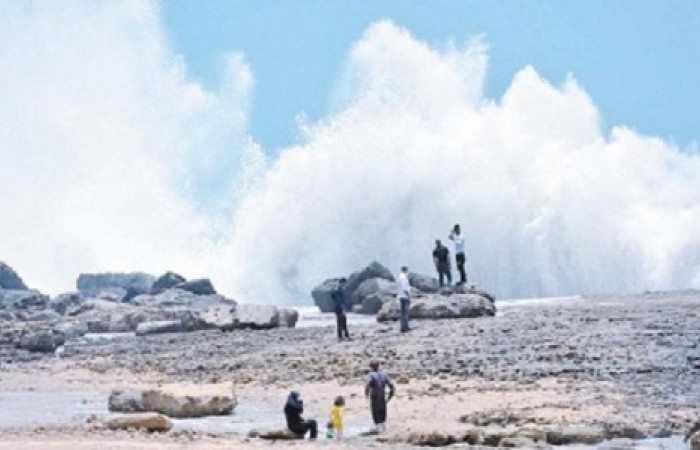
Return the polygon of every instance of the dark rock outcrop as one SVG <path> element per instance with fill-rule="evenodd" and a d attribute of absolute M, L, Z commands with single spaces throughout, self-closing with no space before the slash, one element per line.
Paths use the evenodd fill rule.
<path fill-rule="evenodd" d="M 0 288 L 8 290 L 29 290 L 19 275 L 8 265 L 1 261 L 0 262 Z"/>
<path fill-rule="evenodd" d="M 157 278 L 154 282 L 151 288 L 150 294 L 155 295 L 159 294 L 166 290 L 174 287 L 179 284 L 187 281 L 186 278 L 172 271 L 169 271 Z"/>
<path fill-rule="evenodd" d="M 87 274 L 80 274 L 77 280 L 77 289 L 84 295 L 90 297 L 98 297 L 101 291 L 114 288 L 123 288 L 126 292 L 121 301 L 128 301 L 135 296 L 150 293 L 152 286 L 156 279 L 155 277 L 149 274 L 138 272 L 130 273 L 109 273 Z"/>
<path fill-rule="evenodd" d="M 346 298 L 351 301 L 355 298 L 354 293 L 364 281 L 375 278 L 385 279 L 391 282 L 395 282 L 395 279 L 391 272 L 386 267 L 375 261 L 359 271 L 353 273 L 347 278 L 347 282 L 344 291 Z"/>
<path fill-rule="evenodd" d="M 6 309 L 13 310 L 44 309 L 49 301 L 49 297 L 35 290 L 10 290 L 0 289 L 0 310 Z"/>
<path fill-rule="evenodd" d="M 201 278 L 203 279 L 198 279 L 182 282 L 174 286 L 174 288 L 190 292 L 194 294 L 201 295 L 213 295 L 217 294 L 210 280 L 206 278 Z"/>
<path fill-rule="evenodd" d="M 53 310 L 62 315 L 74 315 L 80 312 L 80 307 L 86 298 L 78 292 L 68 293 L 60 294 L 50 301 L 49 305 Z"/>
<path fill-rule="evenodd" d="M 53 352 L 61 345 L 65 344 L 65 333 L 55 330 L 39 330 L 28 333 L 21 337 L 18 347 L 33 352 Z"/>
<path fill-rule="evenodd" d="M 321 312 L 328 313 L 334 311 L 334 304 L 331 293 L 338 285 L 338 278 L 326 279 L 322 284 L 317 286 L 312 290 L 311 294 L 315 304 Z"/>

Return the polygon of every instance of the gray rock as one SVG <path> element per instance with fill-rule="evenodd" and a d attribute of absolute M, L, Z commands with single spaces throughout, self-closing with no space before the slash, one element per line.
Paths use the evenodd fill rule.
<path fill-rule="evenodd" d="M 379 278 L 394 282 L 395 278 L 389 270 L 378 262 L 374 261 L 361 270 L 352 274 L 348 277 L 344 292 L 346 296 L 346 299 L 353 300 L 353 295 L 363 282 L 369 279 Z"/>
<path fill-rule="evenodd" d="M 464 285 L 458 285 L 450 288 L 454 293 L 471 294 L 477 294 L 487 298 L 492 302 L 495 302 L 496 299 L 495 296 L 488 292 L 473 285 L 466 284 Z"/>
<path fill-rule="evenodd" d="M 198 279 L 182 282 L 174 286 L 174 288 L 190 292 L 194 294 L 201 295 L 213 295 L 217 293 L 212 284 L 210 280 L 206 278 L 201 278 L 203 279 Z"/>
<path fill-rule="evenodd" d="M 179 320 L 163 320 L 161 321 L 152 321 L 142 322 L 137 325 L 135 332 L 137 336 L 141 336 L 154 334 L 171 333 L 176 333 L 189 331 L 185 325 Z"/>
<path fill-rule="evenodd" d="M 409 311 L 410 317 L 414 319 L 437 319 L 460 318 L 470 318 L 488 316 L 494 316 L 496 311 L 494 304 L 485 297 L 475 294 L 456 294 L 449 296 L 444 296 L 436 294 L 431 294 L 423 297 L 412 299 Z M 398 320 L 400 309 L 398 300 L 386 302 L 382 307 L 377 316 L 379 322 Z"/>
<path fill-rule="evenodd" d="M 279 326 L 279 310 L 275 306 L 269 305 L 241 304 L 236 306 L 234 317 L 234 328 L 239 329 L 243 329 L 247 328 L 254 329 L 270 329 Z"/>
<path fill-rule="evenodd" d="M 422 292 L 427 293 L 435 293 L 439 291 L 439 282 L 436 278 L 421 274 L 410 272 L 408 276 L 409 280 L 409 284 L 416 289 Z"/>
<path fill-rule="evenodd" d="M 52 310 L 47 309 L 34 312 L 24 312 L 24 311 L 17 313 L 17 318 L 24 321 L 29 322 L 36 322 L 55 323 L 60 321 L 61 317 L 59 314 Z"/>
<path fill-rule="evenodd" d="M 93 297 L 99 294 L 102 290 L 110 288 L 122 288 L 126 290 L 127 294 L 123 301 L 127 301 L 137 295 L 150 293 L 153 284 L 156 278 L 149 274 L 137 272 L 131 273 L 110 273 L 88 274 L 80 274 L 77 281 L 77 289 L 85 296 Z"/>
<path fill-rule="evenodd" d="M 35 290 L 10 290 L 0 289 L 0 310 L 5 309 L 17 310 L 38 309 L 44 309 L 49 301 L 49 297 Z"/>
<path fill-rule="evenodd" d="M 598 427 L 581 425 L 569 425 L 547 431 L 547 443 L 554 445 L 587 444 L 590 445 L 598 444 L 604 440 L 606 436 L 604 430 Z"/>
<path fill-rule="evenodd" d="M 113 390 L 109 397 L 108 406 L 110 411 L 117 412 L 143 412 L 148 411 L 161 413 L 171 417 L 186 418 L 231 414 L 238 402 L 233 394 L 229 396 L 178 396 L 158 390 L 149 389 L 144 391 L 126 390 Z"/>
<path fill-rule="evenodd" d="M 322 284 L 317 286 L 312 290 L 311 294 L 315 304 L 319 309 L 322 312 L 326 313 L 334 311 L 334 302 L 332 298 L 332 292 L 338 284 L 338 278 L 326 279 Z"/>
<path fill-rule="evenodd" d="M 395 299 L 395 295 L 391 295 L 380 293 L 374 293 L 364 298 L 361 305 L 355 305 L 358 306 L 357 310 L 353 306 L 353 311 L 361 314 L 377 314 L 385 304 L 390 302 Z"/>
<path fill-rule="evenodd" d="M 99 290 L 93 297 L 113 302 L 127 302 L 134 296 L 134 292 L 122 287 L 107 287 Z"/>
<path fill-rule="evenodd" d="M 187 281 L 186 278 L 172 271 L 168 271 L 156 279 L 151 288 L 150 295 L 156 295 L 166 290 L 174 287 L 179 284 Z"/>
<path fill-rule="evenodd" d="M 50 301 L 49 306 L 51 308 L 59 314 L 64 315 L 74 315 L 79 313 L 81 305 L 85 299 L 79 292 L 72 292 L 58 295 Z"/>
<path fill-rule="evenodd" d="M 536 448 L 537 446 L 533 440 L 526 437 L 518 436 L 512 437 L 505 437 L 500 440 L 497 447 L 506 448 Z"/>
<path fill-rule="evenodd" d="M 0 288 L 8 290 L 22 290 L 26 291 L 30 289 L 25 285 L 23 281 L 15 271 L 8 265 L 0 261 Z"/>
<path fill-rule="evenodd" d="M 33 352 L 41 352 L 50 353 L 55 351 L 58 346 L 65 344 L 65 337 L 64 333 L 57 330 L 40 330 L 38 331 L 31 332 L 21 337 L 18 347 Z"/>
<path fill-rule="evenodd" d="M 201 314 L 201 319 L 207 328 L 215 328 L 224 331 L 229 331 L 235 328 L 235 312 L 236 306 L 229 304 L 223 304 L 221 305 L 214 305 L 205 309 Z"/>
<path fill-rule="evenodd" d="M 358 293 L 356 296 L 355 292 L 365 280 L 376 279 L 382 279 L 391 282 L 395 281 L 394 277 L 388 269 L 377 262 L 372 262 L 366 267 L 359 271 L 353 273 L 347 278 L 347 282 L 344 289 L 345 300 L 350 303 L 354 311 L 354 305 L 361 304 L 365 296 L 371 294 L 371 292 Z M 334 312 L 334 303 L 331 295 L 333 290 L 338 284 L 339 278 L 332 278 L 326 280 L 312 290 L 311 294 L 315 304 L 319 308 L 321 312 Z"/>
<path fill-rule="evenodd" d="M 297 310 L 293 309 L 281 308 L 278 314 L 278 326 L 285 328 L 294 328 L 299 318 L 299 314 Z"/>
<path fill-rule="evenodd" d="M 350 300 L 352 305 L 362 304 L 366 298 L 373 295 L 376 296 L 380 294 L 386 296 L 395 296 L 397 292 L 395 283 L 383 278 L 371 278 L 362 282 L 352 294 Z M 378 309 L 373 312 L 366 312 L 369 314 L 377 313 Z"/>
<path fill-rule="evenodd" d="M 169 418 L 161 414 L 156 413 L 146 412 L 147 413 L 129 414 L 121 414 L 110 416 L 104 419 L 104 424 L 107 428 L 112 429 L 128 430 L 135 429 L 144 429 L 148 431 L 154 431 L 163 432 L 171 430 L 173 425 Z"/>

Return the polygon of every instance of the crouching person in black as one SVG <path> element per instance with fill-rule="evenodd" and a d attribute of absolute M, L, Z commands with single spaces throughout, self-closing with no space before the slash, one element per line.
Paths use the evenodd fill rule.
<path fill-rule="evenodd" d="M 317 439 L 317 422 L 314 420 L 304 420 L 301 415 L 303 412 L 303 402 L 300 397 L 300 394 L 296 391 L 291 391 L 284 408 L 287 424 L 289 430 L 303 438 L 308 431 L 310 439 Z"/>

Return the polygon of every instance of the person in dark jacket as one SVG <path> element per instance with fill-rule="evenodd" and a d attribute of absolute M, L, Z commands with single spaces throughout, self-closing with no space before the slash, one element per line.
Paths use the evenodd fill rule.
<path fill-rule="evenodd" d="M 447 285 L 450 286 L 452 281 L 449 258 L 449 250 L 442 244 L 440 240 L 436 240 L 436 246 L 432 254 L 435 266 L 438 273 L 440 287 L 444 286 L 444 278 L 447 278 Z"/>
<path fill-rule="evenodd" d="M 365 396 L 370 399 L 370 406 L 373 420 L 376 432 L 381 432 L 386 430 L 387 407 L 387 403 L 394 395 L 395 389 L 393 384 L 385 372 L 379 370 L 379 363 L 374 361 L 369 364 L 371 370 L 367 378 L 365 388 Z M 388 398 L 386 392 L 387 387 L 389 389 Z"/>
<path fill-rule="evenodd" d="M 301 415 L 303 412 L 303 402 L 298 391 L 291 391 L 288 396 L 287 401 L 284 408 L 288 429 L 294 433 L 302 437 L 308 432 L 310 433 L 310 439 L 317 439 L 317 422 L 313 419 L 305 421 Z"/>
<path fill-rule="evenodd" d="M 333 290 L 331 295 L 334 303 L 334 311 L 336 316 L 338 339 L 340 342 L 344 338 L 348 340 L 352 340 L 349 334 L 347 326 L 347 317 L 345 313 L 346 302 L 345 301 L 344 288 L 347 280 L 344 278 L 340 278 L 337 286 Z"/>

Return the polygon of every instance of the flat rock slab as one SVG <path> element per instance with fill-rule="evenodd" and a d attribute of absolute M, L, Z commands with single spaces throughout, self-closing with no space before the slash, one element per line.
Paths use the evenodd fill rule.
<path fill-rule="evenodd" d="M 157 412 L 171 417 L 184 418 L 190 418 L 214 415 L 229 415 L 238 403 L 234 395 L 228 396 L 178 396 L 154 389 L 142 390 L 144 391 L 130 390 L 113 390 L 108 401 L 109 410 L 115 412 Z"/>
<path fill-rule="evenodd" d="M 148 431 L 157 431 L 162 432 L 169 431 L 173 426 L 172 421 L 166 416 L 161 414 L 149 412 L 144 413 L 120 414 L 109 416 L 104 420 L 104 424 L 110 429 L 144 429 Z"/>

